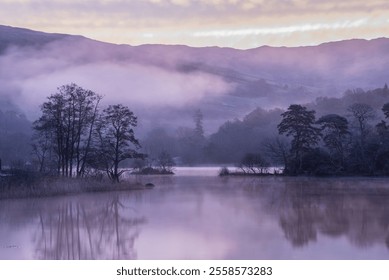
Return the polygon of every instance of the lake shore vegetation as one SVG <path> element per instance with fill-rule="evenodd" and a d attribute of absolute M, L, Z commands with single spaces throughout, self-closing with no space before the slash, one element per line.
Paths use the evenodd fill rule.
<path fill-rule="evenodd" d="M 75 177 L 64 177 L 43 175 L 35 171 L 21 170 L 11 170 L 13 171 L 3 172 L 0 177 L 0 199 L 26 198 L 35 197 L 43 197 L 75 194 L 93 192 L 122 191 L 141 190 L 150 188 L 147 185 L 140 182 L 132 182 L 125 180 L 119 182 L 115 182 L 101 176 L 93 177 L 91 176 L 79 178 Z"/>
<path fill-rule="evenodd" d="M 286 110 L 274 109 L 268 111 L 258 108 L 248 114 L 241 120 L 225 121 L 214 134 L 205 135 L 204 116 L 201 110 L 195 110 L 193 116 L 193 127 L 177 127 L 175 136 L 163 128 L 154 128 L 140 139 L 136 133 L 138 118 L 129 107 L 119 104 L 102 106 L 103 96 L 72 83 L 59 87 L 40 107 L 40 116 L 31 126 L 31 141 L 27 142 L 28 122 L 20 115 L 1 112 L 0 116 L 4 123 L 0 140 L 8 145 L 1 147 L 0 172 L 0 188 L 3 196 L 54 194 L 96 190 L 130 188 L 127 175 L 174 175 L 174 166 L 190 166 L 234 163 L 235 169 L 222 168 L 219 172 L 223 176 L 389 176 L 389 91 L 387 86 L 370 91 L 357 90 L 346 92 L 342 98 L 318 98 L 315 103 L 303 104 L 291 104 Z M 13 132 L 15 127 L 23 127 L 26 133 Z M 45 187 L 48 182 L 55 186 L 56 191 Z M 78 188 L 79 182 L 85 184 L 85 188 Z M 21 156 L 29 151 L 29 156 Z M 140 187 L 135 183 L 134 188 Z"/>

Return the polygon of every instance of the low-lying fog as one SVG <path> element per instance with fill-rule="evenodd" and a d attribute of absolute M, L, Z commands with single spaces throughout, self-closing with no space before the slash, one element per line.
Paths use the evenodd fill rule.
<path fill-rule="evenodd" d="M 197 176 L 137 177 L 143 183 L 151 181 L 157 185 L 154 189 L 128 192 L 109 193 L 35 199 L 2 201 L 0 205 L 0 259 L 389 259 L 388 207 L 389 194 L 386 179 L 348 178 L 317 178 L 313 179 L 297 177 L 235 178 L 222 178 L 210 175 L 208 171 L 197 170 Z M 198 176 L 202 171 L 205 176 Z"/>

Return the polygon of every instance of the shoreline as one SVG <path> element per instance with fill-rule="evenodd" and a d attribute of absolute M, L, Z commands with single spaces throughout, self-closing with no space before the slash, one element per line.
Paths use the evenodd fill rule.
<path fill-rule="evenodd" d="M 5 186 L 0 184 L 0 200 L 7 199 L 20 199 L 25 198 L 48 197 L 62 196 L 87 193 L 89 193 L 123 191 L 148 190 L 154 187 L 154 185 L 149 183 L 143 184 L 140 182 L 130 182 L 124 180 L 118 183 L 113 183 L 107 180 L 101 180 L 81 178 L 45 178 L 30 185 L 11 185 Z"/>
<path fill-rule="evenodd" d="M 107 179 L 83 178 L 79 178 L 45 177 L 37 179 L 34 182 L 14 184 L 11 182 L 0 182 L 0 200 L 63 196 L 81 194 L 105 192 L 148 190 L 155 187 L 152 180 L 153 176 L 165 176 L 168 174 L 160 175 L 155 174 L 149 175 L 137 174 L 133 174 L 135 181 L 127 178 L 118 183 L 113 183 Z M 351 195 L 356 194 L 379 194 L 388 195 L 387 188 L 371 189 L 367 186 L 354 185 L 352 182 L 350 185 L 340 187 L 335 185 L 329 187 L 324 190 L 323 188 L 316 188 L 315 181 L 328 180 L 333 180 L 350 179 L 356 182 L 360 179 L 371 180 L 389 180 L 389 176 L 373 176 L 351 175 L 333 175 L 323 176 L 303 175 L 293 176 L 280 173 L 275 174 L 271 173 L 254 173 L 232 172 L 228 174 L 210 176 L 208 177 L 221 178 L 275 178 L 289 180 L 301 180 L 301 188 L 307 193 L 315 194 L 319 192 L 322 194 L 347 194 Z M 184 177 L 186 175 L 169 175 L 171 176 Z M 144 180 L 138 180 L 137 176 L 142 176 Z M 307 186 L 304 182 L 308 183 L 308 179 L 311 183 Z M 149 177 L 150 180 L 144 179 Z"/>

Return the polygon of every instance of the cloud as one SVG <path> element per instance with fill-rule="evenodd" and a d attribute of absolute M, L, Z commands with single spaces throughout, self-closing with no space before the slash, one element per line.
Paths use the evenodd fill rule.
<path fill-rule="evenodd" d="M 331 41 L 350 38 L 350 36 L 361 38 L 369 38 L 389 36 L 389 29 L 386 21 L 389 10 L 389 2 L 381 0 L 325 1 L 312 0 L 274 1 L 252 0 L 239 1 L 233 0 L 135 0 L 131 1 L 115 0 L 88 0 L 84 1 L 46 0 L 35 1 L 29 0 L 10 1 L 2 0 L 0 14 L 3 23 L 15 26 L 26 27 L 51 32 L 78 34 L 104 41 L 137 45 L 147 43 L 184 44 L 195 46 L 207 46 L 212 45 L 236 47 L 245 49 L 265 45 L 310 45 L 327 40 Z M 226 33 L 231 40 L 222 40 Z M 193 36 L 193 34 L 209 34 L 206 36 Z M 323 32 L 322 37 L 316 34 L 317 31 Z M 19 16 L 15 17 L 15 10 Z"/>
<path fill-rule="evenodd" d="M 74 82 L 81 86 L 104 96 L 104 104 L 120 103 L 141 108 L 160 108 L 166 106 L 178 108 L 201 101 L 207 97 L 223 95 L 230 90 L 231 86 L 218 76 L 202 72 L 195 72 L 187 73 L 176 70 L 184 58 L 164 57 L 159 62 L 155 56 L 147 57 L 128 47 L 124 49 L 119 47 L 94 44 L 88 41 L 71 42 L 64 40 L 52 44 L 40 50 L 26 48 L 9 50 L 7 54 L 0 57 L 0 64 L 4 67 L 0 68 L 0 79 L 3 86 L 7 91 L 0 94 L 6 95 L 16 104 L 23 108 L 29 108 L 28 115 L 35 118 L 40 104 L 61 85 Z M 169 60 L 168 64 L 163 61 Z"/>
<path fill-rule="evenodd" d="M 257 35 L 278 34 L 298 32 L 302 32 L 320 30 L 325 30 L 345 28 L 353 28 L 358 27 L 362 25 L 366 22 L 366 19 L 358 19 L 360 20 L 348 21 L 349 20 L 339 22 L 331 23 L 326 23 L 306 24 L 285 26 L 262 28 L 252 28 L 232 30 L 229 29 L 225 30 L 218 30 L 201 32 L 197 32 L 193 33 L 193 37 L 223 37 L 238 36 Z"/>

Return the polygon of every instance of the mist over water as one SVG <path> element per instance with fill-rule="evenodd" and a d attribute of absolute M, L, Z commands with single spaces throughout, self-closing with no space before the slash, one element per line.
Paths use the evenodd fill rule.
<path fill-rule="evenodd" d="M 385 51 L 389 43 L 385 40 L 378 39 L 373 41 L 355 40 L 326 44 L 314 47 L 296 48 L 278 48 L 262 47 L 245 51 L 226 48 L 192 48 L 183 46 L 146 45 L 136 47 L 103 43 L 76 36 L 58 36 L 30 31 L 20 34 L 20 30 L 4 27 L 7 31 L 2 38 L 9 44 L 0 49 L 0 110 L 9 109 L 2 104 L 10 104 L 26 114 L 31 121 L 39 116 L 39 105 L 60 86 L 73 82 L 104 96 L 104 104 L 121 103 L 130 107 L 139 116 L 140 124 L 147 130 L 153 127 L 150 123 L 156 121 L 164 125 L 171 123 L 175 126 L 190 122 L 192 116 L 184 112 L 202 109 L 207 119 L 206 125 L 212 133 L 224 122 L 236 118 L 241 118 L 257 107 L 266 109 L 285 108 L 290 105 L 291 98 L 296 103 L 305 103 L 314 101 L 319 96 L 340 97 L 346 89 L 360 88 L 368 89 L 383 86 L 387 79 L 385 72 L 388 59 Z M 26 39 L 24 44 L 5 34 Z"/>
<path fill-rule="evenodd" d="M 154 189 L 125 192 L 100 193 L 48 198 L 2 201 L 0 208 L 0 259 L 7 259 L 385 259 L 389 258 L 389 219 L 389 191 L 387 187 L 387 179 L 341 178 L 268 177 L 260 178 L 243 177 L 223 178 L 210 175 L 211 170 L 197 169 L 194 177 L 184 173 L 174 176 L 139 176 L 130 179 L 144 182 L 152 182 L 157 185 Z"/>
<path fill-rule="evenodd" d="M 384 116 L 381 107 L 388 102 L 387 72 L 389 40 L 383 38 L 371 41 L 355 40 L 301 48 L 277 48 L 263 47 L 246 51 L 222 48 L 195 48 L 157 45 L 136 47 L 107 44 L 79 37 L 61 36 L 48 41 L 32 38 L 36 43 L 0 45 L 0 147 L 4 167 L 26 162 L 31 155 L 31 122 L 39 116 L 39 106 L 60 86 L 73 82 L 104 96 L 101 107 L 114 103 L 123 104 L 133 110 L 139 122 L 136 132 L 145 151 L 153 161 L 163 152 L 169 153 L 180 164 L 194 165 L 199 164 L 237 165 L 247 153 L 266 153 L 266 145 L 275 139 L 283 110 L 292 103 L 306 103 L 309 110 L 315 110 L 318 117 L 328 114 L 338 114 L 351 119 L 347 108 L 355 102 L 368 104 L 378 114 L 369 124 L 373 129 Z M 131 175 L 123 179 L 144 184 L 151 182 L 156 185 L 154 189 L 0 201 L 0 259 L 389 259 L 389 191 L 387 178 L 317 178 L 295 177 L 217 177 L 219 167 L 175 168 L 175 176 L 151 176 Z M 197 109 L 202 118 L 193 118 Z M 385 166 L 386 154 L 379 163 Z M 364 88 L 348 91 L 341 97 L 345 89 Z M 194 135 L 198 124 L 201 132 Z"/>

